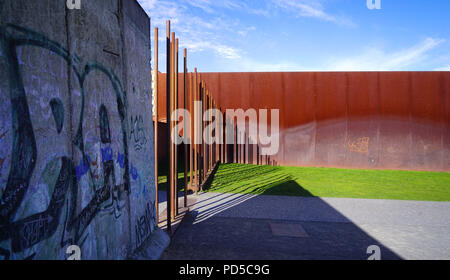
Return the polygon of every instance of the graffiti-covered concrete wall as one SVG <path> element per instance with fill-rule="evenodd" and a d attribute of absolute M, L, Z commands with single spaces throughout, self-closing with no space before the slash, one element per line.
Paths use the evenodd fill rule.
<path fill-rule="evenodd" d="M 66 248 L 72 244 L 81 247 L 81 259 L 123 259 L 129 257 L 149 239 L 156 228 L 154 203 L 153 128 L 151 112 L 150 39 L 150 19 L 135 0 L 97 0 L 81 1 L 81 9 L 68 10 L 65 0 L 0 0 L 0 7 L 0 250 L 0 259 L 67 259 Z"/>

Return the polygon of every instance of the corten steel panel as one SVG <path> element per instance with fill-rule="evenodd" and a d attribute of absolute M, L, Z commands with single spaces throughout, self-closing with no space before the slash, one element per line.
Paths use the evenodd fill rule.
<path fill-rule="evenodd" d="M 216 99 L 219 97 L 215 93 L 221 92 L 220 73 L 211 73 L 209 74 L 201 74 L 201 78 L 202 80 L 204 75 L 205 75 L 206 81 L 206 86 L 210 94 L 215 98 L 217 103 L 221 105 L 220 100 Z M 225 90 L 227 87 L 227 85 L 225 85 Z"/>
<path fill-rule="evenodd" d="M 347 81 L 345 73 L 316 73 L 315 78 L 316 110 L 316 118 L 317 124 L 316 131 L 315 164 L 322 166 L 333 166 L 345 164 L 346 160 L 347 121 Z"/>
<path fill-rule="evenodd" d="M 285 83 L 284 88 L 285 95 L 284 100 L 284 106 L 280 112 L 286 127 L 283 131 L 284 141 L 282 144 L 284 152 L 284 159 L 283 163 L 289 165 L 310 165 L 314 162 L 315 152 L 315 139 L 316 133 L 315 110 L 314 73 L 298 73 L 290 72 L 283 74 Z"/>
<path fill-rule="evenodd" d="M 347 129 L 346 150 L 346 166 L 358 166 L 362 168 L 376 168 L 379 160 L 379 143 L 378 139 L 379 123 L 379 107 L 378 84 L 378 73 L 368 72 L 361 72 L 359 73 L 350 73 L 346 74 L 348 83 L 347 92 Z"/>
<path fill-rule="evenodd" d="M 384 168 L 410 168 L 412 165 L 409 161 L 412 146 L 411 127 L 411 121 L 410 123 L 411 113 L 410 107 L 411 101 L 410 74 L 403 72 L 397 72 L 393 73 L 380 73 L 380 112 L 381 116 L 380 131 L 380 160 L 379 167 Z"/>
<path fill-rule="evenodd" d="M 257 110 L 262 109 L 267 109 L 267 119 L 268 135 L 272 133 L 270 128 L 272 115 L 271 114 L 271 109 L 279 109 L 279 115 L 280 119 L 279 126 L 280 130 L 284 128 L 284 121 L 286 117 L 281 115 L 288 110 L 284 110 L 284 96 L 285 92 L 284 87 L 284 80 L 283 73 L 250 73 L 250 99 L 245 109 L 253 108 Z M 278 154 L 274 155 L 273 157 L 283 161 L 284 148 L 283 143 L 284 139 L 283 135 L 280 135 L 279 142 L 279 147 Z M 258 113 L 258 122 L 259 120 L 259 111 Z"/>
<path fill-rule="evenodd" d="M 215 91 L 211 91 L 212 94 L 216 99 L 224 112 L 227 109 L 234 109 L 241 108 L 247 110 L 250 91 L 250 82 L 248 74 L 238 73 L 201 73 L 204 79 L 208 88 L 216 88 L 213 84 L 216 79 L 219 83 L 218 88 L 220 89 L 220 93 Z M 233 153 L 237 147 L 231 144 L 227 144 L 229 162 L 233 162 L 235 157 Z M 236 131 L 233 126 L 232 130 L 234 134 Z M 244 98 L 246 102 L 244 104 Z"/>
<path fill-rule="evenodd" d="M 160 122 L 166 122 L 166 74 L 164 73 L 159 73 L 158 76 L 158 84 L 159 82 L 158 89 L 159 89 L 158 94 L 158 118 Z M 184 83 L 184 76 L 181 72 L 178 76 L 178 108 L 183 108 L 184 104 Z M 189 82 L 187 86 L 189 90 Z"/>
<path fill-rule="evenodd" d="M 241 108 L 246 110 L 249 106 L 250 92 L 250 77 L 249 73 L 229 73 L 225 74 L 220 74 L 220 87 L 221 91 L 220 93 L 212 92 L 214 96 L 217 96 L 219 104 L 225 109 L 230 108 L 230 109 Z M 214 77 L 214 73 L 203 74 L 202 72 L 202 76 L 209 88 L 214 80 L 209 78 L 210 76 Z"/>
<path fill-rule="evenodd" d="M 412 96 L 411 101 L 411 124 L 412 146 L 411 152 L 409 160 L 413 165 L 421 168 L 438 169 L 442 166 L 442 134 L 441 136 L 443 116 L 442 105 L 445 102 L 442 99 L 443 85 L 441 82 L 441 76 L 431 72 L 425 72 L 421 73 L 410 73 L 411 83 L 411 92 Z"/>
<path fill-rule="evenodd" d="M 222 109 L 275 108 L 280 109 L 280 153 L 275 158 L 283 165 L 311 165 L 336 167 L 408 169 L 450 171 L 450 72 L 338 72 L 317 72 L 315 73 L 201 73 L 202 78 Z"/>

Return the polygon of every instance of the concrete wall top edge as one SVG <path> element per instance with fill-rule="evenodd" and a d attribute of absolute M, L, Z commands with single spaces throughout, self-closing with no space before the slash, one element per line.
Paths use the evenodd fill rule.
<path fill-rule="evenodd" d="M 123 3 L 124 14 L 129 17 L 138 28 L 141 32 L 143 32 L 146 36 L 150 37 L 150 18 L 142 7 L 137 1 L 138 0 L 124 0 Z"/>

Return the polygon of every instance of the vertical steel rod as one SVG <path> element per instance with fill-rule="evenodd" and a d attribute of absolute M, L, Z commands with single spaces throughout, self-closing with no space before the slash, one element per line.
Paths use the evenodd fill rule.
<path fill-rule="evenodd" d="M 155 114 L 154 127 L 154 156 L 155 160 L 154 164 L 155 182 L 155 192 L 156 196 L 155 199 L 156 221 L 157 225 L 159 221 L 158 185 L 158 91 L 159 87 L 158 80 L 158 28 L 155 28 L 154 34 L 155 46 L 154 56 L 155 58 L 155 70 L 154 77 L 155 81 L 154 88 L 154 110 Z"/>
<path fill-rule="evenodd" d="M 198 144 L 197 146 L 198 141 L 197 137 L 198 133 L 197 131 L 198 127 L 198 113 L 197 106 L 193 106 L 194 114 L 194 164 L 194 182 L 197 189 L 199 185 L 198 180 Z M 197 72 L 197 68 L 195 68 L 195 73 L 193 78 L 194 80 L 193 84 L 194 86 L 194 100 L 198 102 L 198 93 Z"/>
<path fill-rule="evenodd" d="M 186 114 L 184 114 L 183 117 L 183 121 L 184 125 L 183 130 L 183 135 L 185 140 L 184 147 L 184 156 L 185 160 L 184 167 L 184 207 L 187 207 L 188 184 L 188 155 L 189 157 L 188 150 L 188 146 L 187 141 L 188 135 L 186 121 Z M 184 110 L 187 110 L 187 79 L 187 51 L 185 47 L 184 52 L 184 57 L 183 90 L 183 102 L 184 102 L 183 106 Z"/>
<path fill-rule="evenodd" d="M 175 219 L 175 206 L 176 208 L 175 199 L 176 195 L 175 184 L 175 180 L 177 179 L 177 175 L 175 171 L 175 155 L 176 153 L 175 144 L 170 137 L 170 144 L 172 152 L 171 155 L 171 169 L 172 175 L 171 188 L 171 192 L 172 196 L 170 198 L 172 207 L 170 208 L 172 220 L 173 222 Z M 174 111 L 176 99 L 175 101 L 175 41 L 175 34 L 176 33 L 172 32 L 171 47 L 171 54 L 170 52 L 171 60 L 171 104 L 170 115 Z M 171 133 L 173 129 L 173 122 L 172 118 L 169 127 Z"/>
<path fill-rule="evenodd" d="M 178 52 L 179 44 L 178 38 L 176 38 L 175 41 L 175 51 L 174 49 L 175 60 L 174 58 L 175 65 L 174 69 L 175 73 L 175 81 L 174 79 L 175 87 L 175 95 L 174 104 L 175 118 L 174 127 L 178 122 L 178 115 L 176 112 L 177 108 L 178 110 L 179 102 L 179 90 L 178 86 L 179 82 L 179 73 L 178 69 L 179 65 L 179 61 L 178 60 L 179 56 Z M 175 142 L 174 144 L 175 154 L 174 160 L 175 178 L 174 183 L 175 197 L 174 195 L 175 201 L 175 216 L 178 216 L 179 205 L 178 192 L 179 188 L 178 187 L 178 146 Z M 177 135 L 178 137 L 178 133 L 176 130 Z"/>
<path fill-rule="evenodd" d="M 194 121 L 193 90 L 193 86 L 192 73 L 189 73 L 189 99 L 190 103 L 189 107 L 189 111 L 191 115 L 190 126 L 190 146 L 189 153 L 190 173 L 190 184 L 191 188 L 194 188 L 194 173 L 193 175 L 194 167 L 194 163 L 193 165 L 194 159 L 194 148 L 195 144 L 194 139 Z"/>
<path fill-rule="evenodd" d="M 167 150 L 168 160 L 167 188 L 167 193 L 166 197 L 167 201 L 167 206 L 166 210 L 167 214 L 167 229 L 170 234 L 171 231 L 171 222 L 172 218 L 171 213 L 171 203 L 172 191 L 171 187 L 172 177 L 172 164 L 171 157 L 172 159 L 171 139 L 170 121 L 171 103 L 171 52 L 170 29 L 170 21 L 167 21 L 166 34 L 166 112 L 167 130 L 167 134 L 169 142 Z"/>

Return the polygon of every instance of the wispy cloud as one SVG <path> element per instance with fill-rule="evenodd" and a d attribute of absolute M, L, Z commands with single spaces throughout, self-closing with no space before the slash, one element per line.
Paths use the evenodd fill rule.
<path fill-rule="evenodd" d="M 346 24 L 345 20 L 326 13 L 323 6 L 319 0 L 261 0 L 256 3 L 234 0 L 181 0 L 177 1 L 169 0 L 138 0 L 138 1 L 151 18 L 154 26 L 164 27 L 166 20 L 170 20 L 180 39 L 180 44 L 184 47 L 188 47 L 190 52 L 212 51 L 221 58 L 232 59 L 236 59 L 241 57 L 244 51 L 239 49 L 232 42 L 234 38 L 233 34 L 245 38 L 248 33 L 256 30 L 255 26 L 246 26 L 237 18 L 224 15 L 223 10 L 238 11 L 242 13 L 264 16 L 269 16 L 274 8 L 282 9 L 293 12 L 297 16 L 316 18 L 327 21 L 342 24 Z M 198 8 L 207 15 L 201 16 L 200 17 Z"/>
<path fill-rule="evenodd" d="M 270 62 L 263 62 L 250 58 L 247 56 L 242 56 L 241 58 L 228 61 L 229 62 L 222 65 L 223 71 L 236 72 L 275 72 L 298 71 L 305 71 L 305 68 L 298 64 L 290 61 Z"/>
<path fill-rule="evenodd" d="M 181 45 L 183 46 L 181 47 L 185 47 L 189 49 L 192 53 L 201 52 L 207 50 L 211 50 L 215 52 L 217 56 L 227 59 L 239 59 L 241 56 L 241 52 L 239 49 L 226 45 L 219 44 L 208 42 L 210 41 L 195 41 L 189 40 Z"/>
<path fill-rule="evenodd" d="M 416 65 L 424 61 L 428 58 L 429 52 L 433 50 L 445 41 L 441 39 L 432 38 L 428 38 L 412 47 L 391 53 L 379 48 L 367 48 L 361 55 L 345 58 L 334 58 L 330 59 L 329 64 L 326 68 L 326 70 L 340 71 L 398 71 L 410 69 Z"/>
<path fill-rule="evenodd" d="M 236 59 L 240 57 L 241 51 L 227 42 L 227 38 L 222 34 L 230 34 L 234 33 L 241 36 L 244 34 L 238 32 L 249 28 L 241 25 L 237 20 L 228 20 L 218 15 L 208 18 L 201 17 L 192 11 L 193 8 L 198 8 L 207 13 L 216 13 L 214 8 L 217 4 L 215 1 L 205 0 L 173 1 L 169 0 L 138 0 L 141 5 L 151 18 L 154 26 L 164 27 L 167 20 L 171 20 L 172 25 L 172 29 L 180 39 L 180 48 L 188 48 L 189 52 L 196 53 L 206 51 L 212 51 L 217 57 L 228 59 Z M 234 4 L 226 2 L 223 5 L 233 6 Z"/>
<path fill-rule="evenodd" d="M 194 7 L 199 8 L 208 13 L 213 13 L 214 11 L 213 7 L 212 6 L 212 2 L 209 0 L 191 0 L 187 1 L 187 3 Z"/>
<path fill-rule="evenodd" d="M 435 69 L 434 71 L 450 71 L 450 65 L 442 67 L 440 67 Z"/>
<path fill-rule="evenodd" d="M 307 17 L 314 18 L 325 21 L 335 23 L 339 25 L 353 27 L 357 25 L 348 18 L 341 16 L 333 15 L 325 11 L 322 1 L 318 0 L 273 0 L 273 3 L 279 8 L 283 9 L 288 12 L 293 14 L 298 17 Z"/>
<path fill-rule="evenodd" d="M 393 71 L 416 70 L 421 69 L 419 65 L 430 57 L 430 52 L 438 48 L 445 40 L 434 38 L 427 38 L 419 43 L 411 47 L 398 51 L 392 52 L 388 52 L 380 48 L 368 48 L 360 55 L 349 57 L 333 57 L 317 63 L 322 64 L 322 67 L 318 66 L 314 66 L 310 67 L 290 61 L 284 61 L 277 63 L 266 63 L 247 58 L 245 57 L 235 61 L 236 68 L 240 71 L 272 72 L 283 71 Z M 434 69 L 434 71 L 450 71 L 450 65 Z"/>
<path fill-rule="evenodd" d="M 200 61 L 211 69 L 241 71 L 394 71 L 427 69 L 441 71 L 450 71 L 450 58 L 446 59 L 442 58 L 442 52 L 448 49 L 448 41 L 433 37 L 426 38 L 414 45 L 396 44 L 402 47 L 392 50 L 377 46 L 361 47 L 361 42 L 349 43 L 349 47 L 357 49 L 357 54 L 345 55 L 341 53 L 326 57 L 319 51 L 315 53 L 316 58 L 297 56 L 288 57 L 282 50 L 284 38 L 267 36 L 281 29 L 271 30 L 265 30 L 258 25 L 263 16 L 263 23 L 272 20 L 279 22 L 280 17 L 289 17 L 294 21 L 296 16 L 316 21 L 333 23 L 320 28 L 331 28 L 335 25 L 350 27 L 356 25 L 349 17 L 337 15 L 331 0 L 260 0 L 256 1 L 220 0 L 138 0 L 152 20 L 152 25 L 164 29 L 166 20 L 172 20 L 172 29 L 180 39 L 180 48 L 187 48 L 190 53 L 197 53 L 197 59 L 201 56 Z M 278 51 L 272 55 L 266 56 L 261 49 L 260 44 L 265 44 L 265 49 Z M 349 30 L 343 27 L 341 34 L 348 34 Z M 210 65 L 209 62 L 220 63 L 220 66 Z"/>

